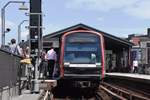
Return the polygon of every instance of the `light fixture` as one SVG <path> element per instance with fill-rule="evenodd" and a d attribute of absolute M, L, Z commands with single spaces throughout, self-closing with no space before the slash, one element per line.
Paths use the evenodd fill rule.
<path fill-rule="evenodd" d="M 25 3 L 21 3 L 23 4 L 19 7 L 19 10 L 28 10 L 28 8 L 29 7 L 25 6 Z"/>

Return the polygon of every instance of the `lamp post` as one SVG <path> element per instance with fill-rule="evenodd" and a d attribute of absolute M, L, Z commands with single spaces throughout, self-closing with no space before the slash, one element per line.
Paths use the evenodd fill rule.
<path fill-rule="evenodd" d="M 28 8 L 24 7 L 24 4 L 27 2 L 23 1 L 10 1 L 8 2 L 2 7 L 1 12 L 1 21 L 2 25 L 1 26 L 2 30 L 1 28 L 2 34 L 2 38 L 1 36 L 2 40 L 1 38 L 2 42 L 2 46 L 5 45 L 5 9 L 9 4 L 14 3 L 22 3 L 23 4 L 22 8 L 18 8 L 21 10 L 28 10 Z"/>
<path fill-rule="evenodd" d="M 25 22 L 29 20 L 23 20 L 18 26 L 18 45 L 20 43 L 21 39 L 21 25 Z"/>
<path fill-rule="evenodd" d="M 28 27 L 31 32 L 31 29 L 37 29 L 36 34 L 32 34 L 33 36 L 32 37 L 30 36 L 29 40 L 30 42 L 30 48 L 32 51 L 31 44 L 34 42 L 32 41 L 37 41 L 36 44 L 38 44 L 38 47 L 32 50 L 35 50 L 35 54 L 32 54 L 30 55 L 36 59 L 35 62 L 35 70 L 34 77 L 35 75 L 34 80 L 32 85 L 33 85 L 32 91 L 30 92 L 34 93 L 32 92 L 37 93 L 39 92 L 39 80 L 38 82 L 39 74 L 38 67 L 40 64 L 40 55 L 42 48 L 42 44 L 41 40 L 42 42 L 41 30 L 43 27 L 41 25 L 41 16 L 44 14 L 40 13 L 24 13 L 28 16 L 29 15 L 31 17 L 33 15 L 38 17 L 37 21 L 37 25 L 31 26 Z M 31 35 L 31 33 L 29 34 Z M 34 44 L 35 46 L 35 43 Z"/>

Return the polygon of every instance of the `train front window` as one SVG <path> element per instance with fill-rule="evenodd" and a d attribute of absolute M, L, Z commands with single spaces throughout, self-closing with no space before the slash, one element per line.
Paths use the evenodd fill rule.
<path fill-rule="evenodd" d="M 101 63 L 101 56 L 100 41 L 99 36 L 98 36 L 94 34 L 88 33 L 89 34 L 83 33 L 75 33 L 77 34 L 72 34 L 66 37 L 65 49 L 64 60 L 66 62 L 72 63 L 75 64 L 90 64 Z"/>

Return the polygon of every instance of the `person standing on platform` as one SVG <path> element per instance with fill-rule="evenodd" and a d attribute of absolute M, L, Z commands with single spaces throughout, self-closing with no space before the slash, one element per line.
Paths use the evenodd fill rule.
<path fill-rule="evenodd" d="M 16 44 L 16 40 L 15 39 L 11 39 L 10 52 L 17 55 L 22 55 L 21 49 L 19 45 Z"/>
<path fill-rule="evenodd" d="M 133 73 L 137 73 L 138 71 L 138 62 L 139 61 L 135 60 L 133 62 Z"/>
<path fill-rule="evenodd" d="M 47 53 L 46 57 L 48 61 L 48 66 L 49 78 L 51 78 L 52 80 L 53 74 L 54 66 L 57 60 L 57 57 L 56 52 L 55 52 L 53 47 L 51 47 L 49 51 Z"/>
<path fill-rule="evenodd" d="M 41 64 L 40 62 L 39 68 L 40 76 L 38 77 L 43 78 L 45 79 L 47 75 L 46 76 L 47 72 L 46 73 L 47 69 L 47 65 L 46 54 L 46 50 L 43 50 L 41 54 Z"/>

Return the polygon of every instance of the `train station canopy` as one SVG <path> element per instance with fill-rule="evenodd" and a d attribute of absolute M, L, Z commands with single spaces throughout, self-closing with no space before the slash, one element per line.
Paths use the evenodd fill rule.
<path fill-rule="evenodd" d="M 107 33 L 95 28 L 89 26 L 81 23 L 70 27 L 68 27 L 66 28 L 52 33 L 48 34 L 43 37 L 43 41 L 48 41 L 53 38 L 59 38 L 65 33 L 70 31 L 79 30 L 77 29 L 83 30 L 81 29 L 86 30 L 90 30 L 101 33 L 104 37 L 105 44 L 106 48 L 112 49 L 113 48 L 118 48 L 118 46 L 122 48 L 127 48 L 132 46 L 133 44 L 130 42 L 126 40 L 115 36 L 111 34 Z"/>

